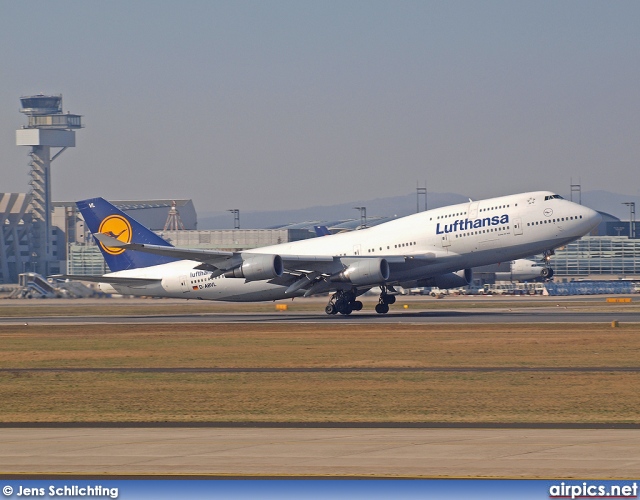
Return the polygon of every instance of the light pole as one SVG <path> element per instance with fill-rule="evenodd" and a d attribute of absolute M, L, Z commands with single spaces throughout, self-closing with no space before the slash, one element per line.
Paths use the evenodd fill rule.
<path fill-rule="evenodd" d="M 629 225 L 630 223 L 629 232 L 629 238 L 634 240 L 635 236 L 635 202 L 623 202 L 622 204 L 630 207 L 630 218 Z"/>
<path fill-rule="evenodd" d="M 424 209 L 426 212 L 427 208 L 427 193 L 426 180 L 425 182 L 425 186 L 423 187 L 419 186 L 418 182 L 417 181 L 416 194 L 416 213 L 420 213 L 420 196 L 424 194 Z"/>
<path fill-rule="evenodd" d="M 578 202 L 581 206 L 581 188 L 580 179 L 578 184 L 573 184 L 572 178 L 571 177 L 570 184 L 570 190 L 571 188 L 570 196 L 570 201 L 573 201 L 573 193 L 576 192 L 578 193 Z"/>
<path fill-rule="evenodd" d="M 360 215 L 361 221 L 360 228 L 367 228 L 367 224 L 366 207 L 352 207 L 356 210 L 360 210 Z"/>
<path fill-rule="evenodd" d="M 234 217 L 234 229 L 240 229 L 240 210 L 238 209 L 230 209 L 226 211 L 233 213 Z"/>

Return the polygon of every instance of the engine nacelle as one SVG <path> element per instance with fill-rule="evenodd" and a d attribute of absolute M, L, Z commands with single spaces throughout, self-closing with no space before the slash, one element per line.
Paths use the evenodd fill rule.
<path fill-rule="evenodd" d="M 373 258 L 360 260 L 350 264 L 348 268 L 341 272 L 330 277 L 330 281 L 335 282 L 347 282 L 356 285 L 372 285 L 384 282 L 388 280 L 390 271 L 388 262 L 383 258 Z"/>
<path fill-rule="evenodd" d="M 467 286 L 472 282 L 472 269 L 466 269 L 455 272 L 449 273 L 418 281 L 418 286 L 423 287 L 436 287 L 442 289 L 457 288 Z"/>
<path fill-rule="evenodd" d="M 224 276 L 228 278 L 244 278 L 248 281 L 268 280 L 277 277 L 282 276 L 284 270 L 282 258 L 278 255 L 257 255 L 246 258 L 240 266 L 224 273 Z"/>

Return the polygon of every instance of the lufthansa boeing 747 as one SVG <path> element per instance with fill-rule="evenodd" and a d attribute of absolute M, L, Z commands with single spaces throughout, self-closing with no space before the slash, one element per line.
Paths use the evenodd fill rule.
<path fill-rule="evenodd" d="M 395 285 L 407 288 L 429 286 L 444 288 L 465 286 L 471 282 L 471 268 L 520 258 L 541 253 L 548 257 L 557 248 L 579 238 L 594 229 L 602 218 L 596 211 L 566 200 L 554 193 L 543 191 L 525 193 L 465 203 L 426 211 L 360 230 L 237 252 L 176 248 L 102 198 L 79 201 L 77 205 L 102 252 L 111 271 L 103 276 L 61 275 L 55 277 L 98 282 L 102 291 L 131 295 L 226 301 L 267 301 L 331 293 L 331 297 L 325 309 L 326 314 L 349 314 L 362 309 L 362 302 L 356 299 L 374 286 L 382 289 L 375 311 L 383 315 L 395 301 Z"/>

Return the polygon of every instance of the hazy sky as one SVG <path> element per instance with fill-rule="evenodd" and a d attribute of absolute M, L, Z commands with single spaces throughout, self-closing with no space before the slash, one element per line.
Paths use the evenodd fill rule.
<path fill-rule="evenodd" d="M 40 93 L 63 94 L 64 110 L 83 115 L 86 128 L 77 132 L 77 147 L 67 151 L 54 163 L 53 199 L 65 201 L 103 195 L 107 199 L 193 198 L 198 211 L 287 209 L 411 193 L 420 179 L 433 192 L 456 192 L 477 198 L 535 189 L 569 190 L 570 178 L 580 179 L 584 190 L 603 189 L 630 195 L 640 195 L 640 2 L 592 1 L 308 1 L 100 1 L 0 0 L 0 192 L 28 191 L 28 148 L 15 146 L 15 130 L 27 122 L 19 112 L 19 96 Z"/>

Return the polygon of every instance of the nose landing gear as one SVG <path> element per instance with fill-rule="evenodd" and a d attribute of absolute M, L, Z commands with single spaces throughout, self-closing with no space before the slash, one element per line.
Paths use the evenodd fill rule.
<path fill-rule="evenodd" d="M 545 279 L 550 279 L 553 277 L 554 273 L 553 269 L 550 266 L 550 260 L 551 256 L 555 254 L 554 249 L 550 249 L 543 252 L 543 262 L 546 266 L 541 272 L 541 277 Z"/>

